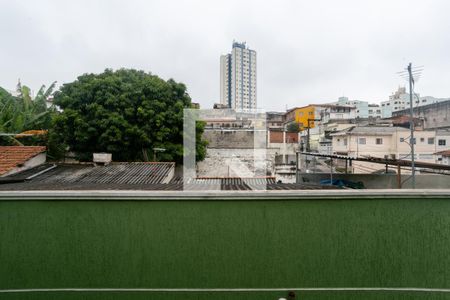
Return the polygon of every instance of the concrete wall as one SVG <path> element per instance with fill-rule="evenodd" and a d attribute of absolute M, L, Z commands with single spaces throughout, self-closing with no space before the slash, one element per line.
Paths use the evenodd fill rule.
<path fill-rule="evenodd" d="M 283 143 L 283 135 L 285 135 L 285 143 L 295 143 L 295 144 L 299 142 L 299 134 L 294 132 L 288 132 L 284 133 L 281 131 L 269 131 L 269 138 L 268 143 Z"/>
<path fill-rule="evenodd" d="M 313 190 L 297 198 L 284 196 L 241 198 L 234 192 L 235 199 L 203 197 L 180 200 L 171 199 L 150 200 L 128 196 L 129 200 L 106 198 L 99 200 L 76 197 L 69 199 L 62 195 L 58 201 L 42 198 L 28 201 L 20 198 L 0 200 L 0 290 L 47 288 L 168 288 L 167 292 L 46 292 L 0 293 L 0 299 L 66 300 L 97 299 L 207 300 L 211 299 L 242 300 L 272 300 L 287 297 L 287 291 L 243 292 L 175 292 L 169 290 L 179 288 L 203 289 L 214 288 L 257 288 L 396 287 L 449 288 L 450 271 L 450 200 L 430 197 L 426 199 L 386 194 L 382 199 L 362 194 L 333 200 L 332 196 L 311 197 Z M 380 299 L 447 299 L 446 294 L 425 292 L 347 291 L 296 291 L 297 299 L 333 300 Z"/>
<path fill-rule="evenodd" d="M 427 129 L 450 128 L 450 100 L 427 105 L 414 108 L 414 117 L 420 118 L 424 120 L 424 128 Z M 403 111 L 393 112 L 393 116 L 408 115 L 410 110 L 401 110 Z"/>
<path fill-rule="evenodd" d="M 368 174 L 333 174 L 333 179 L 342 179 L 357 182 L 363 182 L 366 189 L 397 189 L 397 175 L 393 174 L 384 175 Z M 450 176 L 445 175 L 425 174 L 416 175 L 416 189 L 445 189 L 450 187 Z M 305 182 L 318 183 L 324 179 L 330 179 L 330 173 L 322 173 L 312 174 L 300 173 L 298 176 L 298 182 Z M 401 188 L 411 188 L 411 180 L 405 181 L 409 176 L 407 175 L 402 175 L 402 181 L 404 183 Z"/>
<path fill-rule="evenodd" d="M 209 129 L 204 131 L 203 138 L 208 141 L 208 148 L 231 149 L 245 149 L 254 148 L 255 144 L 255 131 L 251 130 L 231 130 L 219 129 L 215 130 L 213 129 Z M 265 147 L 266 139 L 266 131 L 256 131 L 258 144 L 257 142 L 256 148 Z"/>
<path fill-rule="evenodd" d="M 258 159 L 260 152 L 253 149 L 214 149 L 208 148 L 205 159 L 197 163 L 197 176 L 204 177 L 244 177 L 265 176 L 269 173 L 273 173 L 273 164 L 275 160 L 275 154 L 277 149 L 260 149 L 266 153 L 260 159 L 255 160 L 255 154 Z"/>

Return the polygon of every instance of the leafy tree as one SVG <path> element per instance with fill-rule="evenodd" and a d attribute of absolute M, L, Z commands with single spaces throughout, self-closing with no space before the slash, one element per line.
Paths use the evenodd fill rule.
<path fill-rule="evenodd" d="M 43 84 L 33 100 L 30 94 L 30 89 L 19 82 L 17 88 L 18 96 L 14 97 L 4 89 L 0 88 L 0 132 L 3 133 L 13 134 L 32 129 L 49 129 L 52 122 L 52 115 L 57 110 L 53 107 L 47 108 L 46 100 L 52 95 L 56 82 L 52 83 L 47 89 Z M 18 143 L 13 137 L 9 136 L 7 137 L 3 137 L 1 143 L 4 144 L 13 144 Z"/>
<path fill-rule="evenodd" d="M 163 148 L 167 150 L 158 154 L 158 160 L 181 162 L 183 155 L 183 108 L 191 108 L 191 100 L 186 90 L 186 86 L 171 79 L 166 81 L 152 74 L 130 69 L 122 69 L 114 71 L 107 68 L 102 74 L 86 74 L 78 77 L 76 81 L 63 85 L 59 92 L 55 93 L 54 103 L 62 109 L 62 113 L 56 115 L 53 129 L 50 135 L 50 139 L 59 141 L 62 146 L 69 146 L 70 150 L 76 152 L 81 159 L 89 160 L 93 152 L 109 152 L 113 154 L 113 159 L 119 161 L 147 160 L 153 156 L 153 148 Z M 198 137 L 197 150 L 197 159 L 203 159 L 205 155 L 205 143 Z M 200 135 L 203 130 L 203 125 L 199 124 L 197 128 Z"/>
<path fill-rule="evenodd" d="M 291 122 L 293 123 L 289 123 L 286 127 L 286 131 L 289 132 L 299 132 L 300 130 L 299 124 L 295 122 Z"/>

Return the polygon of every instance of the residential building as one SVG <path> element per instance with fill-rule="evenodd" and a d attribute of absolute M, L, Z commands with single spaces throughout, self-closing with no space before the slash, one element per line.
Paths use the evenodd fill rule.
<path fill-rule="evenodd" d="M 413 108 L 413 117 L 420 119 L 423 124 L 424 129 L 450 129 L 450 100 L 445 101 L 441 101 L 426 105 L 419 106 Z M 408 109 L 393 112 L 393 116 L 399 117 L 402 116 L 410 116 L 410 110 Z"/>
<path fill-rule="evenodd" d="M 256 51 L 247 48 L 246 43 L 233 42 L 231 54 L 222 55 L 220 59 L 220 98 L 221 104 L 226 105 L 233 109 L 253 109 L 257 108 L 257 76 Z"/>
<path fill-rule="evenodd" d="M 355 119 L 354 107 L 348 106 L 329 104 L 311 104 L 306 106 L 293 108 L 287 111 L 285 115 L 285 123 L 287 124 L 295 122 L 299 125 L 300 130 L 303 130 L 309 127 L 311 129 L 322 123 L 326 123 L 333 120 Z"/>
<path fill-rule="evenodd" d="M 366 126 L 362 127 L 354 127 L 338 132 L 331 134 L 332 138 L 332 153 L 337 154 L 353 157 L 372 157 L 409 160 L 411 159 L 409 140 L 410 130 L 402 127 L 384 126 Z M 435 153 L 439 151 L 448 150 L 450 147 L 442 145 L 447 143 L 447 138 L 444 138 L 444 133 L 441 133 L 442 137 L 438 139 L 442 140 L 439 142 L 437 137 L 439 134 L 435 131 L 431 130 L 429 131 L 415 131 L 414 135 L 415 139 L 415 159 L 418 161 L 432 163 L 438 163 Z M 383 167 L 372 163 L 358 162 L 353 162 L 353 172 L 359 172 L 368 173 L 376 171 Z M 450 133 L 448 139 L 450 143 Z"/>
<path fill-rule="evenodd" d="M 446 151 L 441 151 L 436 153 L 437 159 L 439 163 L 446 165 L 450 165 L 450 150 L 444 150 Z"/>
<path fill-rule="evenodd" d="M 406 92 L 406 87 L 399 87 L 397 91 L 390 96 L 388 101 L 381 102 L 382 116 L 384 118 L 388 118 L 397 112 L 405 110 L 410 108 L 410 94 Z M 420 97 L 420 94 L 414 92 L 413 99 L 413 106 L 414 108 L 423 106 L 444 101 L 450 100 L 450 98 L 437 98 L 429 96 Z"/>
<path fill-rule="evenodd" d="M 368 104 L 368 118 L 374 118 L 372 119 L 382 118 L 382 111 L 380 105 L 376 104 Z M 357 118 L 363 118 L 357 111 Z"/>
<path fill-rule="evenodd" d="M 435 142 L 436 148 L 436 152 L 450 150 L 450 130 L 436 130 L 436 138 Z"/>
<path fill-rule="evenodd" d="M 356 109 L 354 106 L 342 105 L 335 105 L 329 104 L 327 105 L 321 105 L 320 108 L 321 106 L 320 114 L 321 124 L 326 124 L 333 121 L 344 120 L 354 120 L 356 117 Z"/>
<path fill-rule="evenodd" d="M 266 125 L 268 129 L 283 129 L 284 126 L 283 125 L 285 121 L 285 113 L 281 112 L 267 112 L 266 115 Z"/>
<path fill-rule="evenodd" d="M 381 118 L 381 107 L 377 104 L 370 104 L 366 101 L 356 100 L 351 100 L 350 101 L 348 97 L 339 97 L 337 102 L 333 103 L 339 105 L 354 106 L 355 108 L 355 118 L 361 119 L 374 118 Z"/>

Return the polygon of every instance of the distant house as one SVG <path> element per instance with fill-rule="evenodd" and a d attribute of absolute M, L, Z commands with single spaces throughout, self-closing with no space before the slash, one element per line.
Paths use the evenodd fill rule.
<path fill-rule="evenodd" d="M 46 159 L 46 147 L 42 146 L 0 146 L 0 177 L 10 175 L 36 166 L 45 163 Z"/>
<path fill-rule="evenodd" d="M 450 150 L 444 150 L 446 151 L 441 151 L 436 153 L 438 162 L 445 165 L 450 165 Z"/>
<path fill-rule="evenodd" d="M 363 126 L 361 127 L 354 127 L 331 134 L 332 138 L 332 150 L 333 154 L 344 155 L 352 157 L 362 157 L 367 158 L 374 157 L 392 159 L 411 160 L 409 141 L 410 130 L 402 127 L 384 126 Z M 439 150 L 445 150 L 437 146 L 436 131 L 415 131 L 414 135 L 415 139 L 415 160 L 418 161 L 432 163 L 438 163 L 434 154 Z M 380 166 L 375 164 L 362 162 L 354 162 L 353 167 L 354 172 L 370 173 L 379 170 Z"/>

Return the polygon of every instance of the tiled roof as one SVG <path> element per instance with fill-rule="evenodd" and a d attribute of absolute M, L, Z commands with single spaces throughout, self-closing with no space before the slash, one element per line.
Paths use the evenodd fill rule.
<path fill-rule="evenodd" d="M 41 153 L 46 151 L 46 146 L 0 146 L 0 175 L 4 174 L 19 166 L 23 164 L 28 160 Z"/>
<path fill-rule="evenodd" d="M 436 154 L 448 157 L 450 156 L 450 150 L 444 150 L 446 151 L 441 151 L 434 154 Z"/>

